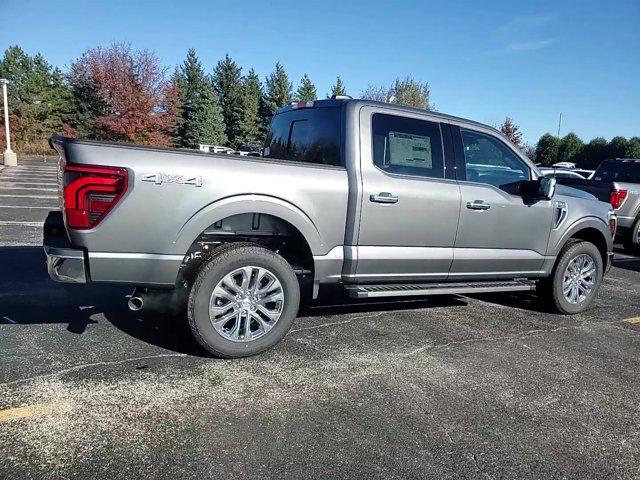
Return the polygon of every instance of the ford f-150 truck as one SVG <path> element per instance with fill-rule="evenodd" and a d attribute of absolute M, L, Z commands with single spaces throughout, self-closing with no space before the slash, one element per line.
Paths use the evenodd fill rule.
<path fill-rule="evenodd" d="M 52 144 L 59 154 L 61 211 L 50 213 L 45 225 L 44 243 L 50 277 L 59 282 L 113 282 L 136 287 L 128 303 L 132 309 L 142 308 L 145 297 L 160 289 L 173 289 L 172 298 L 183 298 L 192 334 L 202 346 L 217 357 L 251 356 L 272 346 L 284 337 L 296 317 L 301 299 L 318 297 L 318 290 L 329 284 L 341 284 L 351 297 L 360 298 L 538 290 L 558 311 L 569 314 L 583 311 L 592 303 L 610 263 L 617 218 L 609 205 L 584 192 L 561 185 L 540 175 L 536 167 L 498 131 L 476 122 L 423 110 L 362 100 L 337 98 L 296 103 L 280 109 L 272 120 L 263 158 L 211 154 L 184 150 L 152 148 L 52 137 Z"/>

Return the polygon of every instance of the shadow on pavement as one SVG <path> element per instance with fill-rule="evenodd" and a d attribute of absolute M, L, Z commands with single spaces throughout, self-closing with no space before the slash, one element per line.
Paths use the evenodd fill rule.
<path fill-rule="evenodd" d="M 83 334 L 89 325 L 99 323 L 101 313 L 107 321 L 120 330 L 144 342 L 172 351 L 197 355 L 204 355 L 203 351 L 196 345 L 189 333 L 184 317 L 162 309 L 137 312 L 133 312 L 128 309 L 126 295 L 133 290 L 129 287 L 96 284 L 78 285 L 54 283 L 48 276 L 45 265 L 45 256 L 41 247 L 0 247 L 0 325 L 5 324 L 32 325 L 37 324 L 67 324 L 67 331 L 73 334 Z"/>
<path fill-rule="evenodd" d="M 622 258 L 616 257 L 613 261 L 613 266 L 619 268 L 633 271 L 640 272 L 640 257 L 632 257 Z"/>
<path fill-rule="evenodd" d="M 39 324 L 67 324 L 67 332 L 81 336 L 90 325 L 99 323 L 101 314 L 111 324 L 123 332 L 139 340 L 168 350 L 195 355 L 206 355 L 191 337 L 184 313 L 178 313 L 170 308 L 159 306 L 132 313 L 127 307 L 126 296 L 133 290 L 129 287 L 96 284 L 76 285 L 55 283 L 48 276 L 45 265 L 45 256 L 41 247 L 0 247 L 0 324 L 34 325 Z M 425 298 L 362 300 L 353 300 L 344 297 L 338 288 L 324 293 L 318 302 L 301 309 L 299 317 L 347 314 L 361 312 L 395 311 L 450 306 L 467 305 L 460 298 L 452 296 Z"/>
<path fill-rule="evenodd" d="M 462 297 L 451 295 L 434 296 L 426 298 L 420 297 L 379 298 L 367 299 L 354 299 L 347 297 L 340 287 L 331 287 L 327 286 L 322 289 L 318 300 L 309 305 L 302 306 L 298 317 L 330 315 L 371 312 L 408 310 L 452 306 L 466 306 L 467 304 Z"/>
<path fill-rule="evenodd" d="M 470 295 L 470 297 L 483 301 L 503 306 L 518 308 L 534 312 L 543 313 L 553 313 L 548 304 L 541 300 L 539 296 L 533 291 L 529 292 L 493 293 Z"/>

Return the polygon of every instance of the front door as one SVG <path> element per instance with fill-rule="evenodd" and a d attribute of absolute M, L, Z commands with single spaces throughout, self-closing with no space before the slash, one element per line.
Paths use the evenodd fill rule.
<path fill-rule="evenodd" d="M 361 135 L 361 208 L 359 230 L 357 238 L 355 275 L 347 275 L 347 279 L 359 282 L 383 281 L 388 282 L 442 280 L 446 279 L 453 259 L 453 250 L 460 207 L 460 191 L 452 171 L 447 174 L 442 132 L 445 131 L 447 146 L 452 145 L 448 126 L 428 120 L 424 116 L 377 107 L 364 107 L 360 113 Z"/>
<path fill-rule="evenodd" d="M 531 277 L 539 275 L 543 264 L 553 220 L 553 204 L 547 200 L 531 201 L 518 194 L 518 184 L 532 178 L 531 168 L 511 147 L 489 132 L 452 126 L 458 164 L 457 169 L 461 193 L 461 210 L 452 266 L 449 279 L 474 278 L 505 278 L 523 276 Z"/>

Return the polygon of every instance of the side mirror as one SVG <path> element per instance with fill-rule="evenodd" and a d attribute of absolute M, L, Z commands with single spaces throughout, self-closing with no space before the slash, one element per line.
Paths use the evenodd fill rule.
<path fill-rule="evenodd" d="M 539 197 L 548 200 L 552 199 L 555 193 L 556 187 L 557 182 L 555 177 L 547 177 L 543 176 L 538 179 L 538 189 Z"/>

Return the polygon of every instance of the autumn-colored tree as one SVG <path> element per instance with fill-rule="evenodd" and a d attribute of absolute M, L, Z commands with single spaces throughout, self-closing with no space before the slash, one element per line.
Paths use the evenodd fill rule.
<path fill-rule="evenodd" d="M 522 147 L 522 134 L 518 125 L 515 124 L 511 118 L 507 116 L 504 121 L 500 128 L 501 132 L 516 146 L 519 148 Z"/>
<path fill-rule="evenodd" d="M 378 87 L 370 85 L 362 92 L 361 97 L 365 99 L 377 101 L 385 103 L 391 103 L 410 106 L 421 109 L 430 110 L 434 110 L 430 100 L 430 88 L 428 83 L 418 81 L 409 75 L 403 78 L 396 78 L 389 87 L 382 86 Z"/>
<path fill-rule="evenodd" d="M 159 146 L 169 146 L 179 117 L 178 85 L 167 80 L 166 70 L 161 67 L 160 60 L 151 52 L 144 50 L 133 50 L 129 45 L 115 44 L 105 48 L 99 47 L 88 51 L 72 64 L 69 80 L 75 92 L 82 92 L 83 96 L 82 102 L 87 105 L 83 113 L 88 117 L 80 120 L 88 124 L 97 117 L 97 127 L 101 136 L 105 138 Z"/>

